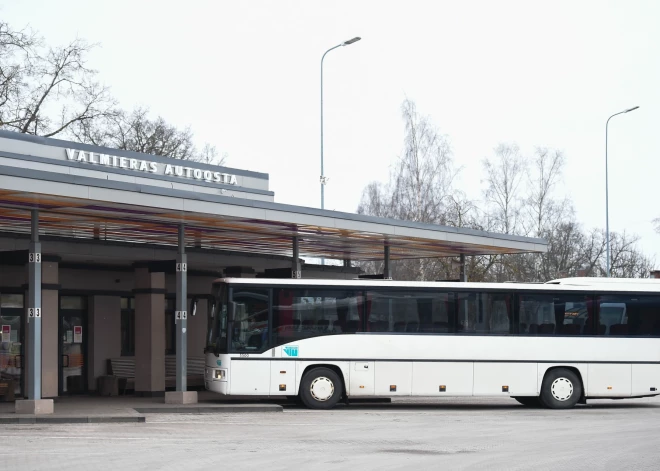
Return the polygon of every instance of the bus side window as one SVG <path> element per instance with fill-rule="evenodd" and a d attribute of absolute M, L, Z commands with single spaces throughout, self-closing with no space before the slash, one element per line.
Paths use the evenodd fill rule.
<path fill-rule="evenodd" d="M 603 331 L 602 335 L 611 336 L 629 336 L 656 337 L 660 336 L 660 296 L 634 295 L 615 295 L 611 296 L 598 296 L 596 303 L 599 323 Z"/>
<path fill-rule="evenodd" d="M 491 293 L 458 293 L 458 332 L 482 334 L 508 334 L 512 332 L 511 298 L 511 294 Z"/>
<path fill-rule="evenodd" d="M 592 330 L 593 318 L 593 310 L 590 297 L 584 295 L 544 293 L 545 294 L 520 294 L 519 299 L 519 318 L 518 331 L 520 335 L 589 335 Z"/>

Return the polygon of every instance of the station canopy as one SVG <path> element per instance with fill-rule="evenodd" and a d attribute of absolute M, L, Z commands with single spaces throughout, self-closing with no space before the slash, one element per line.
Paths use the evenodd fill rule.
<path fill-rule="evenodd" d="M 182 161 L 118 150 L 0 131 L 0 233 L 30 233 L 30 210 L 39 209 L 40 233 L 74 239 L 97 239 L 110 241 L 177 246 L 178 225 L 185 224 L 187 244 L 210 249 L 245 253 L 292 256 L 292 237 L 299 237 L 300 256 L 314 258 L 365 260 L 379 260 L 383 258 L 384 245 L 389 245 L 391 260 L 397 259 L 514 253 L 545 252 L 548 246 L 544 240 L 458 228 L 410 222 L 276 203 L 273 194 L 268 188 L 268 174 Z"/>

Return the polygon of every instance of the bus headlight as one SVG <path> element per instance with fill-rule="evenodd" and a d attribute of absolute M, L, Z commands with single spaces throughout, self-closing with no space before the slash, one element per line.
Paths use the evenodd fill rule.
<path fill-rule="evenodd" d="M 226 380 L 226 370 L 224 369 L 215 369 L 213 375 L 213 379 L 216 380 Z"/>

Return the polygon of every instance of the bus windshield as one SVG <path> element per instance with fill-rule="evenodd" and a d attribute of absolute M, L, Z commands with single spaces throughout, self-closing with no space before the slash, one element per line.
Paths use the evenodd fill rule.
<path fill-rule="evenodd" d="M 227 285 L 223 283 L 214 286 L 213 293 L 213 304 L 209 314 L 208 322 L 207 343 L 204 353 L 211 352 L 216 354 L 221 353 L 227 353 L 228 309 L 228 292 Z"/>

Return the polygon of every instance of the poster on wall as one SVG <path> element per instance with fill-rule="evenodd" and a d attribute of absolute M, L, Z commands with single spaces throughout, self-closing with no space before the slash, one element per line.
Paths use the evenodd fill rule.
<path fill-rule="evenodd" d="M 74 326 L 73 343 L 82 343 L 82 326 Z"/>
<path fill-rule="evenodd" d="M 11 333 L 11 326 L 9 325 L 2 325 L 2 329 L 0 335 L 0 342 L 8 342 L 10 341 Z"/>

